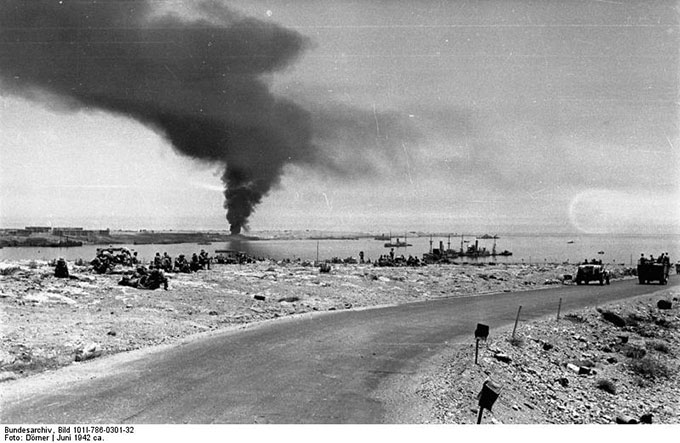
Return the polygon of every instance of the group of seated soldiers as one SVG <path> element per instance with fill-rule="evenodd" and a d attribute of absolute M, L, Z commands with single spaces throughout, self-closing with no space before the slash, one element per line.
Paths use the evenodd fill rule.
<path fill-rule="evenodd" d="M 158 251 L 148 267 L 151 269 L 158 269 L 167 272 L 177 272 L 190 273 L 205 269 L 210 269 L 210 264 L 212 260 L 205 250 L 201 250 L 199 254 L 193 253 L 191 259 L 188 261 L 185 255 L 181 254 L 173 260 L 165 251 L 162 257 Z M 97 255 L 90 263 L 93 267 L 94 271 L 100 274 L 106 273 L 112 270 L 118 264 L 125 266 L 135 266 L 140 263 L 137 257 L 137 252 L 133 252 L 126 248 L 114 248 L 111 247 L 103 249 L 97 249 Z"/>
<path fill-rule="evenodd" d="M 120 264 L 124 266 L 133 266 L 139 263 L 137 256 L 137 251 L 133 252 L 126 248 L 114 248 L 110 247 L 104 249 L 98 248 L 96 257 L 90 262 L 96 273 L 103 274 L 112 269 L 116 264 Z"/>
<path fill-rule="evenodd" d="M 162 256 L 157 252 L 150 266 L 151 268 L 160 269 L 166 272 L 190 273 L 205 269 L 210 269 L 211 259 L 206 251 L 202 249 L 199 254 L 193 253 L 191 259 L 192 260 L 187 260 L 185 255 L 181 254 L 173 261 L 166 251 Z"/>
<path fill-rule="evenodd" d="M 148 266 L 136 266 L 140 263 L 137 257 L 137 252 L 133 252 L 126 248 L 110 248 L 97 249 L 97 255 L 91 262 L 94 271 L 99 274 L 110 273 L 117 264 L 127 267 L 137 267 L 131 273 L 125 272 L 122 278 L 118 283 L 120 285 L 153 290 L 162 287 L 168 290 L 168 279 L 163 272 L 174 272 L 189 273 L 204 269 L 210 269 L 211 258 L 205 250 L 201 250 L 199 254 L 193 253 L 191 260 L 187 260 L 184 254 L 181 254 L 173 261 L 166 251 L 162 256 L 158 252 Z M 59 262 L 55 274 L 65 274 Z"/>
<path fill-rule="evenodd" d="M 163 286 L 165 290 L 168 290 L 168 280 L 161 269 L 152 269 L 148 270 L 145 266 L 139 266 L 132 275 L 124 275 L 118 284 L 124 286 L 128 286 L 141 289 L 155 290 Z"/>
<path fill-rule="evenodd" d="M 163 286 L 166 291 L 168 288 L 168 279 L 163 272 L 182 273 L 188 273 L 195 272 L 202 269 L 210 269 L 210 264 L 211 260 L 206 251 L 201 250 L 199 254 L 193 253 L 190 261 L 187 260 L 184 254 L 181 254 L 173 261 L 166 251 L 162 256 L 157 252 L 148 269 L 143 266 L 137 267 L 136 271 L 131 275 L 126 275 L 117 283 L 120 285 L 152 290 L 157 289 Z"/>
<path fill-rule="evenodd" d="M 670 258 L 667 252 L 660 254 L 659 257 L 655 259 L 653 255 L 650 254 L 650 257 L 648 258 L 645 257 L 644 253 L 642 253 L 640 258 L 638 262 L 638 264 L 646 264 L 653 263 L 666 264 L 670 265 Z"/>
<path fill-rule="evenodd" d="M 588 261 L 586 258 L 583 262 L 583 264 L 591 264 L 602 265 L 604 261 L 593 258 L 591 261 Z"/>
<path fill-rule="evenodd" d="M 407 266 L 411 266 L 415 267 L 423 265 L 422 264 L 419 258 L 409 255 L 408 259 L 404 255 L 396 256 L 396 258 L 392 252 L 390 255 L 381 255 L 377 261 L 375 262 L 374 266 L 384 267 Z"/>

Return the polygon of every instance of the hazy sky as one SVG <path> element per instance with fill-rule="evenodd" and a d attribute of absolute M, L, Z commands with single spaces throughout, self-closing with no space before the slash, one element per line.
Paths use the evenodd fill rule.
<path fill-rule="evenodd" d="M 229 229 L 224 210 L 224 157 L 230 165 L 253 162 L 274 172 L 270 190 L 247 220 L 251 229 L 419 230 L 468 231 L 680 232 L 679 30 L 678 2 L 586 1 L 273 1 L 196 2 L 170 1 L 150 2 L 156 18 L 173 14 L 173 27 L 158 37 L 179 44 L 173 62 L 188 66 L 190 75 L 157 72 L 152 77 L 141 67 L 137 76 L 105 65 L 117 78 L 98 81 L 98 52 L 73 45 L 61 63 L 28 61 L 35 45 L 55 40 L 54 25 L 38 21 L 0 27 L 0 227 L 53 224 L 92 227 Z M 264 151 L 240 142 L 216 162 L 193 160 L 170 142 L 177 138 L 154 119 L 123 112 L 118 104 L 103 106 L 90 98 L 95 86 L 99 95 L 147 94 L 166 109 L 178 109 L 188 103 L 217 121 L 250 120 L 286 139 Z M 229 79 L 227 96 L 198 94 L 216 84 L 196 67 L 219 56 L 222 69 L 230 70 L 230 63 L 256 63 L 266 50 L 270 61 L 289 48 L 276 66 L 257 66 L 247 77 L 271 92 L 266 102 L 289 104 L 304 123 L 300 132 L 288 131 L 287 113 L 261 111 L 249 89 L 238 108 L 220 101 L 239 100 L 242 82 Z M 252 52 L 216 55 L 174 39 L 175 22 L 196 23 L 200 18 L 218 28 L 254 26 L 267 32 L 238 40 L 252 45 Z M 74 22 L 101 43 L 114 35 L 83 20 Z M 145 24 L 141 6 L 128 14 Z M 276 39 L 289 38 L 301 44 L 293 49 Z M 33 40 L 17 43 L 15 36 L 23 32 Z M 90 95 L 71 93 L 81 85 Z M 224 39 L 220 51 L 233 49 Z"/>

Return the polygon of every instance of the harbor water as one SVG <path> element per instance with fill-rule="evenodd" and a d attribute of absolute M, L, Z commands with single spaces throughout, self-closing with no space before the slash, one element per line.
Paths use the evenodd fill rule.
<path fill-rule="evenodd" d="M 672 262 L 680 261 L 680 235 L 620 235 L 584 234 L 580 235 L 558 234 L 500 234 L 496 242 L 497 253 L 506 250 L 513 252 L 511 256 L 503 256 L 475 258 L 465 257 L 458 258 L 457 262 L 538 263 L 577 263 L 586 259 L 601 259 L 604 263 L 635 264 L 641 253 L 657 256 L 668 251 Z M 112 245 L 117 247 L 124 246 L 136 251 L 141 260 L 150 261 L 157 251 L 162 254 L 166 251 L 172 258 L 184 253 L 188 257 L 204 248 L 211 256 L 218 250 L 227 249 L 241 251 L 253 256 L 276 259 L 328 260 L 335 257 L 343 259 L 352 257 L 358 260 L 360 251 L 364 252 L 365 259 L 375 260 L 390 253 L 390 248 L 384 247 L 385 241 L 368 238 L 351 240 L 308 239 L 292 240 L 264 240 L 250 241 L 238 240 L 208 244 L 184 243 L 178 244 Z M 35 260 L 50 260 L 61 257 L 67 260 L 83 259 L 88 261 L 95 257 L 96 249 L 106 245 L 86 245 L 81 247 L 60 248 L 38 247 L 7 247 L 0 249 L 0 261 Z M 430 247 L 439 248 L 441 241 L 444 249 L 461 250 L 461 237 L 422 237 L 408 238 L 409 247 L 394 248 L 395 255 L 420 257 L 430 251 Z M 477 239 L 471 236 L 463 239 L 463 249 L 477 242 L 479 247 L 492 251 L 494 239 Z"/>

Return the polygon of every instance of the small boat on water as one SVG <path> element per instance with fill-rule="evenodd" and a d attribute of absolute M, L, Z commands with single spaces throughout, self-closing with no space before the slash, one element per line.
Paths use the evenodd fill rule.
<path fill-rule="evenodd" d="M 384 247 L 388 248 L 392 248 L 409 247 L 413 245 L 407 242 L 407 238 L 405 234 L 404 240 L 403 242 L 398 238 L 396 238 L 396 241 L 392 241 L 391 238 L 391 233 L 390 236 L 390 241 L 384 244 Z"/>
<path fill-rule="evenodd" d="M 574 242 L 575 241 L 571 240 L 566 243 L 568 244 L 573 244 Z"/>
<path fill-rule="evenodd" d="M 74 247 L 78 247 L 83 246 L 83 241 L 78 241 L 72 240 L 62 240 L 58 242 L 47 242 L 39 244 L 31 245 L 24 245 L 26 246 L 49 247 L 61 248 Z"/>
<path fill-rule="evenodd" d="M 413 245 L 406 242 L 406 240 L 402 242 L 397 238 L 395 242 L 390 241 L 390 242 L 384 244 L 384 247 L 389 248 L 391 248 L 408 247 Z"/>
<path fill-rule="evenodd" d="M 493 235 L 485 234 L 481 236 L 478 238 L 483 239 L 498 239 L 501 238 L 496 235 Z"/>

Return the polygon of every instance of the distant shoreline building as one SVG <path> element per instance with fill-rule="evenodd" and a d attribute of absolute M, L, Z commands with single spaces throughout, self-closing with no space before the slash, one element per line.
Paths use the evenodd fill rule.
<path fill-rule="evenodd" d="M 73 237 L 87 239 L 94 238 L 103 235 L 110 235 L 110 229 L 100 230 L 87 230 L 80 227 L 56 227 L 51 229 L 51 234 L 56 236 L 65 237 Z"/>
<path fill-rule="evenodd" d="M 27 226 L 23 229 L 2 229 L 1 232 L 7 235 L 13 235 L 23 237 L 38 237 L 42 235 L 51 235 L 61 237 L 70 237 L 85 240 L 92 240 L 102 236 L 110 236 L 110 229 L 96 230 L 90 230 L 79 227 L 56 227 L 34 226 Z"/>
<path fill-rule="evenodd" d="M 23 229 L 26 231 L 30 234 L 33 233 L 50 233 L 52 229 L 51 227 L 28 226 L 27 226 Z"/>

